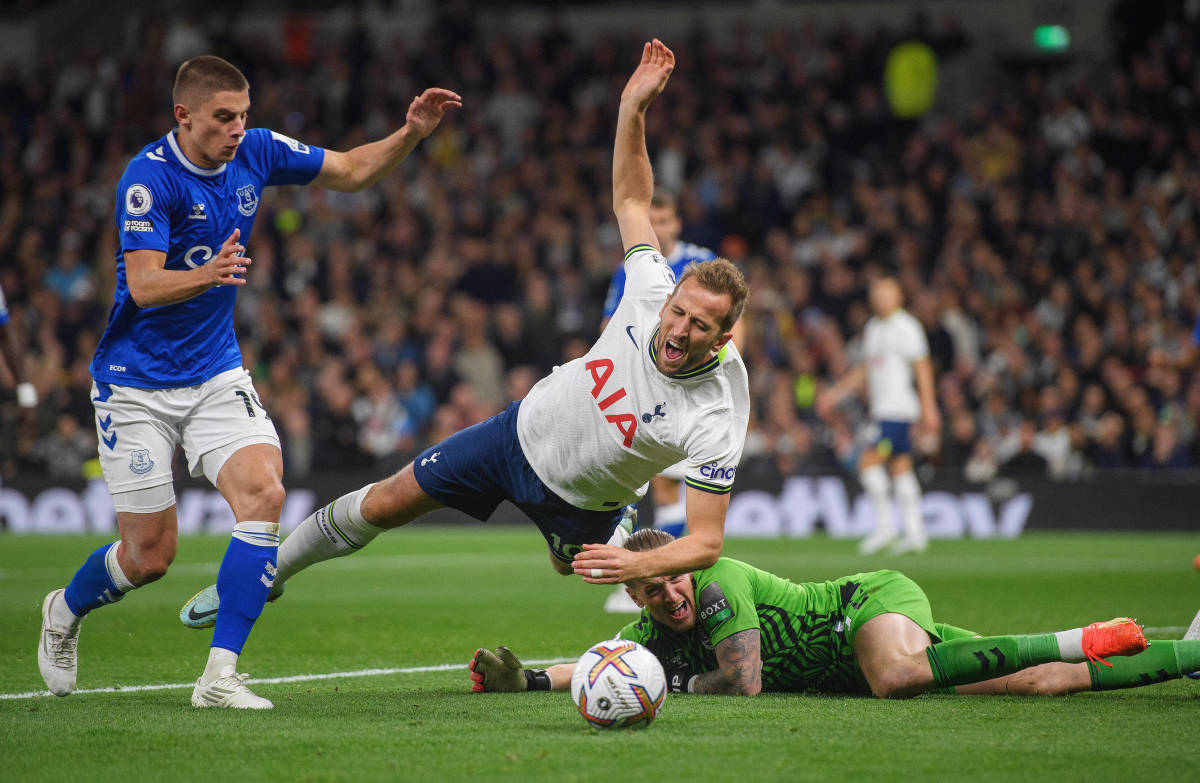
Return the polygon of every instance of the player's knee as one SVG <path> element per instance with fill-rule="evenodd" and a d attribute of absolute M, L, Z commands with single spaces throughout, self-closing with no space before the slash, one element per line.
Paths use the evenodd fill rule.
<path fill-rule="evenodd" d="M 900 664 L 895 664 L 873 674 L 868 679 L 873 695 L 878 698 L 887 699 L 901 699 L 913 697 L 925 691 L 929 683 L 918 668 Z"/>
<path fill-rule="evenodd" d="M 243 510 L 239 516 L 246 519 L 270 521 L 277 521 L 281 512 L 285 496 L 285 489 L 277 477 L 271 476 L 254 483 L 244 491 L 242 501 Z"/>
<path fill-rule="evenodd" d="M 139 587 L 162 578 L 167 572 L 175 556 L 175 548 L 157 547 L 136 552 L 128 565 L 126 576 L 132 584 Z"/>

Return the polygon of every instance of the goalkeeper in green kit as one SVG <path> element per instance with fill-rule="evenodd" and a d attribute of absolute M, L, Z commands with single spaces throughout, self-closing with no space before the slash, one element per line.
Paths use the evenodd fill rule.
<path fill-rule="evenodd" d="M 934 691 L 980 694 L 1056 695 L 1089 690 L 1108 690 L 1154 684 L 1200 670 L 1200 641 L 1146 641 L 1140 625 L 1127 617 L 1056 633 L 987 637 L 934 621 L 926 594 L 914 582 L 896 571 L 875 571 L 821 583 L 794 583 L 724 556 L 711 567 L 689 574 L 632 580 L 625 587 L 643 610 L 641 618 L 621 629 L 618 638 L 639 642 L 660 658 L 672 691 L 753 696 L 760 692 L 813 692 L 903 698 Z M 524 669 L 512 651 L 502 647 L 495 652 L 479 648 L 469 666 L 474 691 L 568 690 L 574 664 L 560 664 L 545 670 Z M 636 532 L 624 546 L 635 552 L 664 546 L 673 538 L 662 530 L 646 529 Z"/>

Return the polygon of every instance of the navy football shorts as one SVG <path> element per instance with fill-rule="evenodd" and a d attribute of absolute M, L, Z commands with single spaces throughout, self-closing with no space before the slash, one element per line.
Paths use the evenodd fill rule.
<path fill-rule="evenodd" d="M 885 457 L 897 456 L 911 452 L 912 448 L 909 434 L 911 422 L 881 420 L 877 424 L 879 433 L 874 445 L 877 451 Z"/>
<path fill-rule="evenodd" d="M 414 476 L 424 492 L 442 505 L 459 510 L 481 521 L 486 521 L 503 500 L 509 500 L 532 519 L 546 539 L 555 557 L 569 563 L 584 543 L 604 543 L 610 538 L 621 517 L 623 509 L 596 511 L 577 508 L 556 495 L 539 479 L 523 453 L 516 432 L 517 413 L 520 405 L 518 400 L 492 418 L 456 433 L 418 455 L 413 462 Z"/>

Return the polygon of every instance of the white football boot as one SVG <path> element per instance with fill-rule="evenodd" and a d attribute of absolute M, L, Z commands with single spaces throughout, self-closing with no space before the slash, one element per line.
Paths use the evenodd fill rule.
<path fill-rule="evenodd" d="M 865 538 L 861 540 L 858 546 L 858 551 L 860 555 L 872 555 L 882 550 L 897 541 L 897 536 L 894 530 L 885 529 L 875 531 Z"/>
<path fill-rule="evenodd" d="M 64 588 L 50 592 L 45 598 L 42 607 L 43 620 L 38 651 L 38 663 L 40 672 L 50 692 L 57 696 L 65 696 L 75 691 L 77 678 L 77 646 L 81 618 L 65 624 L 55 622 L 54 602 L 64 602 Z M 64 604 L 60 608 L 59 614 L 71 612 Z"/>
<path fill-rule="evenodd" d="M 923 553 L 928 547 L 928 538 L 923 534 L 919 535 L 908 535 L 894 542 L 888 547 L 888 551 L 893 554 Z"/>
<path fill-rule="evenodd" d="M 249 675 L 237 673 L 233 665 L 227 665 L 221 669 L 218 677 L 206 684 L 202 684 L 200 679 L 198 679 L 191 698 L 192 707 L 213 707 L 251 709 L 270 709 L 274 706 L 270 700 L 257 696 L 244 684 Z"/>

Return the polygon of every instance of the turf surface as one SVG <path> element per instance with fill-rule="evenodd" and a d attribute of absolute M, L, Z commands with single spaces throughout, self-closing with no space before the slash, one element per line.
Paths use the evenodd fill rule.
<path fill-rule="evenodd" d="M 588 730 L 564 694 L 471 694 L 464 666 L 476 646 L 507 644 L 525 659 L 569 658 L 611 634 L 625 621 L 600 610 L 607 590 L 552 574 L 541 538 L 531 529 L 418 527 L 381 537 L 362 554 L 316 567 L 292 582 L 284 599 L 266 609 L 239 666 L 259 678 L 428 667 L 435 669 L 254 685 L 277 706 L 267 714 L 190 709 L 190 688 L 10 697 L 43 689 L 34 657 L 42 596 L 65 581 L 102 538 L 0 536 L 0 757 L 0 780 L 509 780 L 598 781 L 606 778 L 724 780 L 944 779 L 981 776 L 988 779 L 1193 780 L 1200 778 L 1194 743 L 1200 707 L 1200 682 L 1178 681 L 1136 690 L 1053 699 L 925 696 L 909 701 L 770 695 L 752 699 L 670 695 L 658 721 L 645 732 Z M 801 582 L 883 567 L 898 567 L 917 580 L 930 596 L 935 618 L 987 634 L 1055 630 L 1123 614 L 1135 615 L 1158 638 L 1179 637 L 1200 604 L 1200 576 L 1190 562 L 1200 548 L 1200 534 L 1027 535 L 1016 541 L 940 541 L 924 556 L 859 558 L 851 542 L 824 540 L 729 540 L 725 553 Z M 185 683 L 199 674 L 210 633 L 185 630 L 177 621 L 178 607 L 194 592 L 214 580 L 225 539 L 187 538 L 168 577 L 89 617 L 82 630 L 79 688 Z"/>

